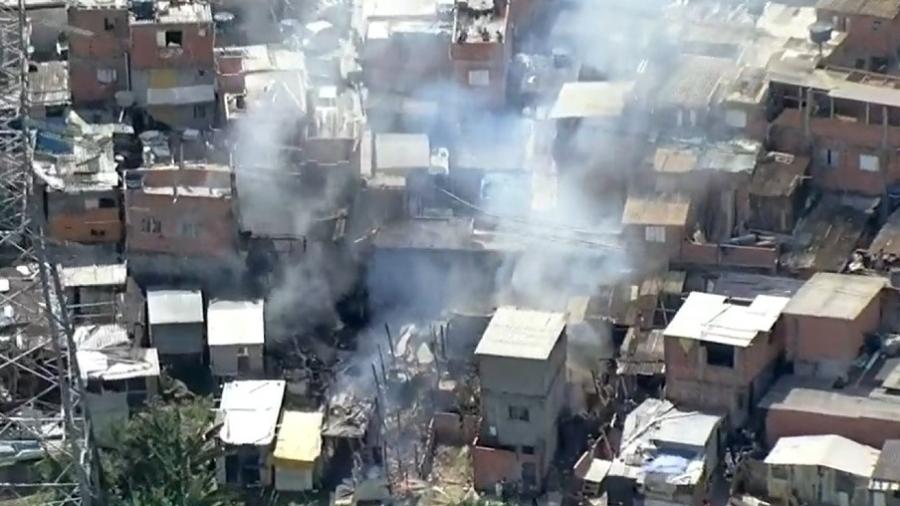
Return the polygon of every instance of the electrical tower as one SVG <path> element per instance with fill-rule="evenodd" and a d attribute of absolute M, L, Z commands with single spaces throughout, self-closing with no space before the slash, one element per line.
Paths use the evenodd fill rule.
<path fill-rule="evenodd" d="M 28 69 L 29 26 L 26 16 L 25 0 L 0 0 L 0 500 L 31 497 L 34 501 L 23 504 L 61 505 L 78 504 L 94 506 L 96 469 L 86 412 L 82 402 L 83 382 L 78 373 L 71 325 L 56 264 L 49 261 L 44 235 L 43 200 L 33 186 L 31 139 L 27 120 L 29 99 L 27 85 Z"/>

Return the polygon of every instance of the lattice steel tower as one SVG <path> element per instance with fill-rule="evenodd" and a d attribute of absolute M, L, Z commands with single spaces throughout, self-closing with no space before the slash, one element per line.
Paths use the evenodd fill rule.
<path fill-rule="evenodd" d="M 82 403 L 83 382 L 78 373 L 70 320 L 66 307 L 55 263 L 48 261 L 41 196 L 34 190 L 31 160 L 31 143 L 27 121 L 29 97 L 27 88 L 29 31 L 24 0 L 0 0 L 0 500 L 19 497 L 31 497 L 34 504 L 97 504 L 94 458 L 86 412 Z"/>

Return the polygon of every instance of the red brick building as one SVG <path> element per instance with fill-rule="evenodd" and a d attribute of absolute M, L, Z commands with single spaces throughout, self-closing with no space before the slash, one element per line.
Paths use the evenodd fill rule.
<path fill-rule="evenodd" d="M 502 0 L 480 0 L 464 3 L 457 3 L 453 28 L 453 38 L 450 48 L 452 64 L 453 81 L 467 91 L 459 98 L 468 102 L 473 101 L 494 107 L 502 106 L 506 99 L 507 66 L 511 58 L 512 46 L 511 36 L 513 25 L 510 19 L 510 7 Z"/>
<path fill-rule="evenodd" d="M 900 47 L 900 0 L 820 0 L 816 7 L 818 20 L 829 23 L 834 29 L 847 33 L 847 38 L 833 58 L 834 63 L 874 71 L 884 71 L 888 65 L 897 63 Z"/>
<path fill-rule="evenodd" d="M 68 6 L 69 70 L 69 80 L 72 96 L 72 100 L 75 105 L 93 104 L 112 101 L 116 92 L 128 89 L 128 69 L 127 56 L 129 40 L 129 18 L 128 3 L 123 0 L 80 0 Z"/>
<path fill-rule="evenodd" d="M 744 424 L 752 408 L 771 382 L 775 364 L 783 349 L 783 338 L 777 323 L 781 311 L 788 302 L 787 297 L 757 296 L 748 306 L 729 301 L 725 296 L 693 292 L 664 331 L 666 386 L 666 397 L 680 407 L 728 415 L 731 426 L 739 426 Z"/>
<path fill-rule="evenodd" d="M 860 355 L 868 333 L 878 330 L 882 314 L 882 294 L 888 282 L 882 277 L 848 275 L 820 272 L 809 279 L 791 299 L 782 316 L 786 338 L 786 359 L 794 363 L 795 374 L 807 376 L 835 377 L 842 376 Z"/>
<path fill-rule="evenodd" d="M 145 110 L 152 119 L 173 127 L 205 128 L 211 124 L 215 111 L 215 85 L 214 28 L 210 5 L 197 1 L 182 2 L 155 2 L 150 12 L 137 11 L 130 17 L 131 82 L 136 104 Z"/>
<path fill-rule="evenodd" d="M 237 245 L 237 229 L 232 206 L 232 173 L 227 167 L 211 165 L 189 165 L 183 168 L 172 166 L 163 166 L 129 171 L 125 177 L 125 206 L 126 248 L 129 252 L 160 253 L 189 256 L 219 256 L 234 252 Z"/>

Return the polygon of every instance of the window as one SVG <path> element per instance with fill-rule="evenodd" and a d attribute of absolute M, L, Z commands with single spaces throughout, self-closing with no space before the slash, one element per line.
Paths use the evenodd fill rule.
<path fill-rule="evenodd" d="M 666 232 L 665 227 L 659 226 L 645 226 L 645 239 L 647 242 L 666 243 Z"/>
<path fill-rule="evenodd" d="M 522 464 L 522 470 L 521 468 L 522 477 L 522 481 L 525 486 L 530 488 L 535 486 L 537 482 L 537 475 L 536 464 L 532 462 L 527 462 Z"/>
<path fill-rule="evenodd" d="M 108 198 L 98 198 L 98 207 L 107 209 L 111 208 L 115 208 L 117 207 L 115 199 L 106 197 Z"/>
<path fill-rule="evenodd" d="M 183 42 L 183 33 L 179 30 L 168 30 L 157 32 L 157 45 L 164 48 L 169 47 L 181 47 Z"/>
<path fill-rule="evenodd" d="M 141 226 L 141 230 L 146 233 L 161 233 L 161 223 L 158 219 L 151 217 L 147 217 L 142 219 Z"/>
<path fill-rule="evenodd" d="M 115 30 L 115 20 L 108 18 L 104 18 L 104 29 L 107 31 L 111 31 Z"/>
<path fill-rule="evenodd" d="M 534 455 L 536 449 L 532 446 L 523 445 L 522 447 L 521 445 L 521 453 L 525 455 Z"/>
<path fill-rule="evenodd" d="M 91 209 L 95 209 L 99 207 L 99 199 L 89 198 L 84 200 L 84 208 L 89 210 Z"/>
<path fill-rule="evenodd" d="M 490 85 L 490 72 L 487 70 L 470 70 L 468 73 L 468 82 L 470 86 L 486 87 Z"/>
<path fill-rule="evenodd" d="M 771 474 L 773 479 L 782 480 L 789 480 L 788 469 L 785 465 L 781 465 L 770 465 Z"/>
<path fill-rule="evenodd" d="M 734 347 L 723 344 L 710 342 L 703 342 L 702 345 L 706 352 L 706 362 L 708 365 L 715 366 L 733 368 L 734 366 Z"/>
<path fill-rule="evenodd" d="M 513 420 L 517 420 L 526 422 L 530 421 L 530 417 L 529 410 L 524 407 L 509 405 L 508 410 L 509 418 Z"/>
<path fill-rule="evenodd" d="M 859 154 L 859 164 L 860 170 L 872 172 L 879 172 L 879 159 L 876 155 L 863 154 Z"/>
<path fill-rule="evenodd" d="M 195 238 L 199 237 L 199 225 L 196 223 L 181 223 L 181 235 L 185 237 L 191 238 Z"/>
<path fill-rule="evenodd" d="M 108 69 L 102 68 L 97 70 L 97 81 L 103 84 L 109 84 L 115 82 L 117 79 L 117 71 L 114 69 Z"/>
<path fill-rule="evenodd" d="M 819 151 L 820 164 L 825 167 L 830 168 L 837 168 L 839 164 L 840 156 L 839 151 L 832 149 L 828 148 L 824 148 Z"/>
<path fill-rule="evenodd" d="M 874 20 L 872 23 L 872 31 L 878 31 L 880 28 L 882 23 L 881 20 Z"/>
<path fill-rule="evenodd" d="M 193 108 L 193 117 L 196 119 L 202 119 L 206 117 L 206 109 L 204 105 L 194 105 Z"/>

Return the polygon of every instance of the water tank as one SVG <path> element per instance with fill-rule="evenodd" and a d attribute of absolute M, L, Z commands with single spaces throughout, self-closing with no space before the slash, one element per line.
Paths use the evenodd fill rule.
<path fill-rule="evenodd" d="M 831 39 L 833 28 L 831 24 L 823 21 L 817 21 L 809 26 L 810 40 L 817 45 L 821 45 L 827 42 Z"/>
<path fill-rule="evenodd" d="M 149 20 L 154 18 L 155 12 L 155 0 L 133 0 L 131 3 L 131 10 L 134 14 L 136 20 Z"/>
<path fill-rule="evenodd" d="M 233 13 L 226 11 L 218 11 L 213 16 L 213 20 L 216 28 L 218 32 L 227 31 L 231 29 L 234 22 L 235 16 Z"/>

